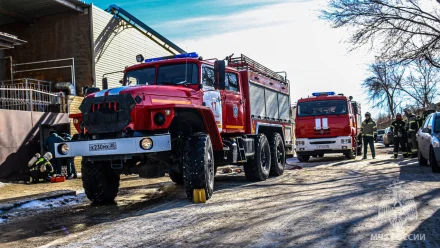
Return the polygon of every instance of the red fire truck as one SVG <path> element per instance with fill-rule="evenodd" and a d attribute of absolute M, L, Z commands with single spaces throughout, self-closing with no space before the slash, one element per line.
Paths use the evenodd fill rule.
<path fill-rule="evenodd" d="M 335 95 L 335 92 L 320 92 L 312 94 L 312 97 L 303 98 L 297 101 L 296 121 L 295 124 L 296 146 L 295 150 L 300 161 L 305 162 L 309 161 L 310 157 L 322 157 L 326 154 L 331 153 L 342 153 L 349 159 L 354 159 L 361 151 L 362 146 L 360 137 L 361 117 L 361 111 L 360 104 L 352 100 L 352 97 L 347 97 L 342 94 Z"/>
<path fill-rule="evenodd" d="M 212 196 L 214 188 L 214 177 L 218 166 L 235 164 L 244 166 L 245 176 L 250 181 L 264 181 L 271 175 L 276 176 L 283 174 L 286 154 L 293 152 L 290 110 L 289 82 L 285 76 L 271 70 L 243 55 L 236 57 L 229 56 L 224 60 L 204 60 L 195 53 L 143 60 L 141 55 L 137 55 L 138 64 L 125 69 L 122 87 L 101 90 L 94 88 L 87 89 L 86 96 L 80 107 L 81 114 L 72 114 L 73 122 L 80 135 L 70 142 L 58 143 L 55 157 L 60 158 L 82 156 L 82 179 L 87 197 L 94 202 L 111 201 L 116 197 L 119 185 L 120 175 L 135 173 L 143 177 L 158 177 L 168 173 L 173 182 L 184 185 L 188 198 L 196 202 L 204 202 Z"/>

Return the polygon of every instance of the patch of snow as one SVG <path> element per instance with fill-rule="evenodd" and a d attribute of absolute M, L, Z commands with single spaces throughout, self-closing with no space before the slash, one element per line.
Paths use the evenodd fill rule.
<path fill-rule="evenodd" d="M 0 187 L 6 186 L 8 184 L 0 182 Z"/>
<path fill-rule="evenodd" d="M 31 201 L 20 206 L 14 209 L 19 211 L 22 210 L 33 209 L 31 210 L 50 209 L 64 206 L 68 206 L 78 204 L 82 202 L 85 198 L 85 194 L 79 194 L 75 196 L 65 196 L 53 199 L 43 200 L 44 201 L 38 200 Z"/>
<path fill-rule="evenodd" d="M 6 223 L 8 220 L 8 218 L 0 216 L 0 224 Z"/>

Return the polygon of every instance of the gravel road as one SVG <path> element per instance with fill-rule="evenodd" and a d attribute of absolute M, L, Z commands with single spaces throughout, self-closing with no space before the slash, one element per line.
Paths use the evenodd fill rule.
<path fill-rule="evenodd" d="M 7 246 L 27 246 L 43 245 L 47 247 L 440 247 L 439 227 L 440 211 L 440 175 L 432 173 L 430 167 L 418 165 L 416 160 L 391 159 L 391 150 L 378 144 L 379 153 L 376 159 L 360 160 L 347 160 L 342 156 L 327 156 L 323 158 L 312 158 L 309 163 L 298 163 L 294 158 L 288 162 L 292 165 L 301 165 L 303 169 L 287 170 L 283 176 L 256 183 L 246 182 L 243 174 L 231 175 L 217 175 L 215 184 L 216 190 L 212 199 L 205 204 L 193 204 L 184 198 L 183 188 L 164 181 L 160 192 L 166 192 L 161 199 L 156 201 L 141 199 L 131 205 L 126 201 L 125 206 L 89 206 L 88 202 L 80 206 L 68 206 L 66 211 L 71 211 L 71 219 L 59 220 L 64 226 L 51 231 L 43 229 L 39 235 L 22 236 L 20 240 L 10 231 L 8 236 L 0 235 L 0 242 Z M 73 218 L 80 214 L 82 218 Z"/>

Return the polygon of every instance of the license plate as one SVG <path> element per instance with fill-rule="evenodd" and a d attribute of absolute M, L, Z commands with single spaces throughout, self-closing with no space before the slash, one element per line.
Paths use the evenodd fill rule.
<path fill-rule="evenodd" d="M 317 145 L 317 149 L 328 149 L 329 147 L 329 145 Z"/>
<path fill-rule="evenodd" d="M 112 150 L 116 150 L 117 148 L 116 142 L 111 142 L 109 143 L 90 144 L 89 147 L 89 151 L 101 151 Z"/>

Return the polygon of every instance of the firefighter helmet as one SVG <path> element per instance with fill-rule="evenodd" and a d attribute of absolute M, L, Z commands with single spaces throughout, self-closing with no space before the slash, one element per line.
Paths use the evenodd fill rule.
<path fill-rule="evenodd" d="M 371 115 L 368 111 L 367 113 L 366 111 L 365 116 L 370 116 L 371 118 Z"/>
<path fill-rule="evenodd" d="M 46 152 L 43 157 L 48 161 L 50 161 L 53 157 L 51 153 L 50 152 Z"/>

